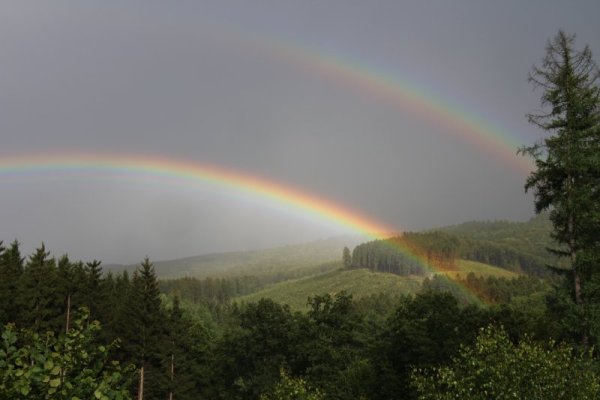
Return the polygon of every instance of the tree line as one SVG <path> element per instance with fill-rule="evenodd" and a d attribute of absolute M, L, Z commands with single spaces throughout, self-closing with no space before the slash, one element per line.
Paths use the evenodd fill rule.
<path fill-rule="evenodd" d="M 383 240 L 377 240 L 361 244 L 355 247 L 350 256 L 348 249 L 344 249 L 343 262 L 346 268 L 367 268 L 374 271 L 392 273 L 400 275 L 424 275 L 428 273 L 428 269 L 432 266 L 437 269 L 455 269 L 455 263 L 458 253 L 460 243 L 456 237 L 442 232 L 427 232 L 423 233 L 409 232 L 400 236 Z"/>
<path fill-rule="evenodd" d="M 102 274 L 100 262 L 70 262 L 66 256 L 54 259 L 43 245 L 26 259 L 20 255 L 18 243 L 14 242 L 0 253 L 0 273 L 3 278 L 13 272 L 12 285 L 2 287 L 2 299 L 31 299 L 27 312 L 14 308 L 11 301 L 2 302 L 2 337 L 18 342 L 21 356 L 7 355 L 3 365 L 0 351 L 0 369 L 47 351 L 41 368 L 25 382 L 12 373 L 13 393 L 27 392 L 20 398 L 31 398 L 42 390 L 55 390 L 55 399 L 62 393 L 86 393 L 80 386 L 66 387 L 69 382 L 79 382 L 84 375 L 111 386 L 103 394 L 105 398 L 182 399 L 268 399 L 283 393 L 302 391 L 308 396 L 326 399 L 417 399 L 414 372 L 450 362 L 466 346 L 472 345 L 482 329 L 491 324 L 509 333 L 515 341 L 527 334 L 542 342 L 555 338 L 569 338 L 570 332 L 559 325 L 560 316 L 536 300 L 541 284 L 537 278 L 521 278 L 515 281 L 467 277 L 466 281 L 483 295 L 493 297 L 497 306 L 468 305 L 441 285 L 425 284 L 423 292 L 415 297 L 376 296 L 357 301 L 345 293 L 316 295 L 308 299 L 309 312 L 292 312 L 289 307 L 266 299 L 250 304 L 224 303 L 217 307 L 209 302 L 180 301 L 177 291 L 162 294 L 151 263 L 146 258 L 133 274 Z M 93 355 L 96 367 L 80 364 L 73 367 L 45 347 L 43 343 L 53 343 L 54 348 L 65 348 L 68 342 L 76 353 Z M 44 369 L 51 360 L 53 368 Z M 513 304 L 515 297 L 522 302 Z"/>
<path fill-rule="evenodd" d="M 526 244 L 510 242 L 500 240 L 476 238 L 470 235 L 462 236 L 441 231 L 431 232 L 409 232 L 397 237 L 363 243 L 355 247 L 352 251 L 344 249 L 343 262 L 347 268 L 366 268 L 380 272 L 392 273 L 404 276 L 409 275 L 427 275 L 427 270 L 432 267 L 436 270 L 455 270 L 457 259 L 463 259 L 475 261 L 495 266 L 515 272 L 546 278 L 553 278 L 553 272 L 546 266 L 553 261 L 557 261 L 555 257 L 539 255 L 537 249 L 529 248 Z M 548 230 L 541 233 L 548 234 Z"/>

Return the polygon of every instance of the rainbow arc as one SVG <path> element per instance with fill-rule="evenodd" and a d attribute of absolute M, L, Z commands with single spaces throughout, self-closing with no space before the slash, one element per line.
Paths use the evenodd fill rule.
<path fill-rule="evenodd" d="M 134 155 L 123 155 L 91 153 L 32 154 L 15 157 L 0 157 L 0 178 L 21 175 L 38 175 L 49 174 L 66 175 L 71 172 L 81 173 L 92 178 L 99 173 L 108 173 L 132 179 L 156 178 L 160 182 L 172 182 L 191 185 L 212 183 L 244 192 L 267 203 L 273 203 L 287 207 L 291 211 L 299 211 L 328 222 L 332 222 L 340 226 L 374 239 L 386 239 L 401 232 L 396 228 L 368 217 L 356 211 L 342 205 L 300 190 L 256 176 L 242 173 L 214 165 L 208 165 L 164 158 Z M 400 251 L 417 261 L 426 271 L 436 272 L 437 268 L 424 257 L 419 255 L 400 242 L 395 242 Z M 477 300 L 476 296 L 467 289 L 455 283 L 460 290 L 472 299 Z"/>

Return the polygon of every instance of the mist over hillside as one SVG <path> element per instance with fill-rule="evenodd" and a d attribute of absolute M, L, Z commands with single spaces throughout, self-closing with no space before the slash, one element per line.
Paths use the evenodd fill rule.
<path fill-rule="evenodd" d="M 341 260 L 343 247 L 352 248 L 370 238 L 362 235 L 345 235 L 303 243 L 266 249 L 219 253 L 213 253 L 171 260 L 153 261 L 156 273 L 159 278 L 173 278 L 187 276 L 201 278 L 211 276 L 216 277 L 236 275 L 255 275 L 262 276 L 277 273 L 300 276 L 308 274 L 314 269 L 325 263 Z M 124 270 L 133 271 L 138 267 L 134 265 L 107 265 L 104 269 L 115 272 Z"/>

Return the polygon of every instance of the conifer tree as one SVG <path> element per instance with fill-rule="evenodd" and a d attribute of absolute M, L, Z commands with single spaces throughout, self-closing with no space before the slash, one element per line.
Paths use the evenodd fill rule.
<path fill-rule="evenodd" d="M 126 351 L 130 348 L 128 341 L 135 334 L 132 331 L 131 322 L 129 319 L 132 312 L 130 303 L 131 299 L 132 287 L 128 272 L 126 270 L 114 278 L 109 273 L 103 282 L 104 290 L 106 294 L 106 302 L 103 308 L 101 320 L 104 321 L 105 327 L 102 332 L 103 338 L 108 342 L 115 340 L 121 340 L 123 344 L 122 348 L 124 349 L 121 360 L 126 360 L 130 352 Z"/>
<path fill-rule="evenodd" d="M 59 259 L 57 271 L 61 289 L 64 291 L 65 303 L 65 332 L 68 332 L 70 328 L 71 318 L 72 303 L 74 291 L 77 290 L 76 282 L 73 273 L 72 265 L 67 255 L 65 254 Z"/>
<path fill-rule="evenodd" d="M 599 252 L 600 244 L 600 162 L 600 90 L 597 85 L 599 71 L 588 46 L 579 51 L 574 48 L 575 36 L 560 31 L 548 44 L 542 64 L 533 68 L 529 78 L 535 88 L 543 89 L 541 98 L 542 112 L 528 115 L 529 121 L 550 134 L 530 147 L 521 148 L 520 152 L 534 158 L 536 168 L 528 177 L 525 188 L 534 192 L 536 212 L 550 211 L 550 218 L 553 224 L 553 237 L 560 246 L 553 252 L 570 260 L 570 270 L 566 272 L 570 279 L 574 303 L 581 308 L 586 302 L 582 287 L 600 270 Z M 587 344 L 587 316 L 581 319 L 582 341 Z"/>
<path fill-rule="evenodd" d="M 173 301 L 168 314 L 168 352 L 166 360 L 166 370 L 169 378 L 167 399 L 171 400 L 176 399 L 193 399 L 197 398 L 197 394 L 192 391 L 195 389 L 194 380 L 197 371 L 193 362 L 197 360 L 192 360 L 193 353 L 192 349 L 197 344 L 193 342 L 193 337 L 189 331 L 191 324 L 184 315 L 180 305 L 180 300 L 178 294 L 174 294 Z"/>
<path fill-rule="evenodd" d="M 100 314 L 100 306 L 103 300 L 104 294 L 101 289 L 102 273 L 101 261 L 94 260 L 91 262 L 86 263 L 85 268 L 86 276 L 84 305 L 89 308 L 92 318 L 99 318 Z"/>
<path fill-rule="evenodd" d="M 63 300 L 55 288 L 59 282 L 54 258 L 50 258 L 50 253 L 46 251 L 44 243 L 30 256 L 20 280 L 18 301 L 21 308 L 22 322 L 24 326 L 28 326 L 35 332 L 57 331 L 62 330 L 63 322 L 62 318 L 63 312 Z"/>
<path fill-rule="evenodd" d="M 162 369 L 166 342 L 166 321 L 161 305 L 160 293 L 157 280 L 152 263 L 146 257 L 133 275 L 131 293 L 128 303 L 127 316 L 128 314 L 129 327 L 126 338 L 130 353 L 139 370 L 138 399 L 149 398 L 157 398 L 164 395 L 167 375 Z"/>
<path fill-rule="evenodd" d="M 20 313 L 20 309 L 17 300 L 19 292 L 19 281 L 23 272 L 23 263 L 24 259 L 21 256 L 19 248 L 19 242 L 15 239 L 7 249 L 2 249 L 0 253 L 0 323 L 11 322 L 17 322 Z"/>

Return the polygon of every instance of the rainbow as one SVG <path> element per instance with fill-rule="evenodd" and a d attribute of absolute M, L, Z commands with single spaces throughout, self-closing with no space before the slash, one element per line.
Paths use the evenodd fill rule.
<path fill-rule="evenodd" d="M 310 70 L 341 84 L 384 100 L 399 109 L 409 110 L 428 120 L 446 128 L 449 134 L 454 134 L 473 146 L 500 160 L 511 169 L 521 174 L 527 174 L 533 170 L 533 162 L 528 158 L 516 156 L 517 151 L 524 143 L 516 140 L 513 134 L 483 118 L 451 99 L 441 96 L 417 81 L 406 79 L 355 59 L 344 58 L 315 48 L 290 41 L 277 40 L 272 37 L 255 34 L 244 35 L 240 33 L 231 40 L 253 49 L 260 49 L 266 54 L 284 60 L 297 67 Z"/>
<path fill-rule="evenodd" d="M 121 155 L 90 153 L 78 153 L 76 154 L 42 154 L 0 158 L 0 175 L 21 175 L 31 173 L 54 173 L 63 174 L 68 172 L 97 173 L 108 173 L 112 176 L 126 176 L 142 179 L 149 178 L 161 182 L 181 184 L 195 184 L 199 181 L 236 189 L 275 203 L 298 209 L 319 219 L 333 222 L 352 231 L 362 232 L 372 237 L 388 237 L 399 230 L 385 225 L 331 201 L 311 195 L 297 189 L 254 176 L 212 165 L 175 160 L 157 156 L 145 156 L 126 154 Z"/>
<path fill-rule="evenodd" d="M 60 177 L 72 173 L 95 177 L 99 172 L 113 178 L 124 177 L 143 180 L 149 178 L 155 181 L 179 184 L 187 186 L 202 183 L 210 183 L 244 192 L 265 201 L 285 206 L 325 221 L 331 222 L 374 239 L 384 239 L 400 233 L 397 229 L 368 217 L 339 204 L 303 191 L 255 176 L 216 166 L 170 159 L 156 156 L 145 156 L 126 154 L 75 153 L 71 154 L 29 154 L 18 156 L 0 156 L 0 177 L 21 177 L 25 175 L 56 174 Z M 402 244 L 395 244 L 401 251 L 420 263 L 428 272 L 435 272 L 435 268 L 423 257 L 419 257 Z M 455 285 L 473 301 L 479 302 L 478 298 L 465 288 Z"/>

